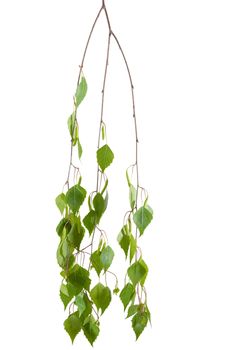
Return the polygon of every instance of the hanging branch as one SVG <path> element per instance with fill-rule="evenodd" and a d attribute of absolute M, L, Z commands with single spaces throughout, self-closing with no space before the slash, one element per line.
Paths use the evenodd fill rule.
<path fill-rule="evenodd" d="M 94 21 L 86 43 L 79 71 L 77 86 L 73 101 L 73 112 L 68 119 L 68 127 L 71 138 L 70 158 L 67 178 L 64 187 L 67 186 L 67 192 L 63 192 L 56 197 L 56 204 L 61 213 L 62 217 L 56 229 L 60 240 L 57 252 L 57 261 L 62 270 L 60 274 L 63 278 L 60 290 L 60 296 L 65 308 L 69 308 L 69 315 L 63 324 L 73 342 L 78 333 L 82 331 L 92 346 L 100 331 L 100 317 L 108 307 L 112 298 L 112 293 L 108 285 L 107 273 L 115 278 L 113 294 L 119 294 L 118 281 L 117 275 L 109 270 L 114 257 L 114 251 L 108 244 L 108 235 L 100 226 L 101 219 L 108 206 L 108 180 L 105 170 L 113 163 L 114 155 L 107 142 L 107 132 L 104 120 L 104 111 L 106 84 L 112 37 L 117 45 L 122 56 L 126 67 L 130 84 L 135 135 L 135 162 L 125 171 L 129 190 L 130 208 L 125 215 L 122 229 L 118 236 L 118 241 L 125 254 L 126 258 L 129 257 L 129 265 L 125 279 L 125 285 L 120 294 L 120 298 L 124 306 L 124 311 L 128 307 L 127 317 L 132 317 L 132 325 L 137 340 L 150 320 L 150 314 L 147 304 L 147 293 L 144 285 L 148 272 L 148 268 L 142 257 L 142 252 L 138 244 L 138 240 L 152 220 L 153 213 L 148 204 L 148 198 L 147 191 L 140 186 L 139 179 L 138 148 L 138 135 L 133 81 L 125 54 L 117 37 L 113 32 L 105 2 L 102 0 L 102 5 Z M 77 153 L 79 160 L 82 155 L 82 147 L 79 137 L 79 126 L 77 118 L 77 110 L 87 94 L 87 83 L 83 73 L 83 68 L 89 44 L 97 22 L 103 11 L 108 27 L 108 39 L 102 90 L 101 107 L 97 149 L 97 167 L 96 190 L 87 195 L 86 189 L 81 186 L 82 180 L 80 169 L 73 164 L 74 147 L 77 147 Z M 84 204 L 87 197 L 88 213 L 83 219 L 79 210 Z M 132 185 L 129 169 L 135 170 L 136 176 L 136 186 Z M 91 288 L 91 284 L 94 285 L 95 279 L 91 279 L 91 272 L 94 268 L 99 281 Z M 70 186 L 72 167 L 74 171 L 73 186 Z M 134 225 L 135 235 L 131 234 Z M 131 263 L 135 256 L 135 263 Z"/>

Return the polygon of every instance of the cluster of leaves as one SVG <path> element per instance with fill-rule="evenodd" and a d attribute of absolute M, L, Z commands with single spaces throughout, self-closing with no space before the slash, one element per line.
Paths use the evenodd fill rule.
<path fill-rule="evenodd" d="M 108 201 L 108 194 L 107 189 L 108 181 L 107 179 L 101 192 L 97 191 L 88 196 L 86 189 L 81 184 L 81 176 L 79 181 L 70 188 L 64 193 L 59 194 L 56 198 L 56 204 L 62 216 L 62 218 L 57 226 L 56 230 L 59 237 L 59 243 L 57 251 L 57 262 L 62 270 L 61 275 L 63 279 L 60 289 L 60 297 L 64 305 L 64 309 L 69 308 L 69 315 L 64 323 L 64 327 L 73 342 L 78 333 L 82 331 L 92 346 L 100 331 L 100 323 L 99 318 L 105 311 L 111 302 L 112 296 L 110 288 L 100 282 L 100 275 L 107 272 L 114 258 L 114 253 L 112 249 L 103 238 L 100 238 L 98 248 L 93 252 L 93 236 L 90 243 L 86 248 L 81 248 L 87 233 L 89 238 L 95 234 L 95 231 L 107 207 Z M 87 83 L 83 76 L 74 97 L 74 113 L 69 117 L 68 124 L 69 131 L 72 139 L 72 147 L 78 144 L 78 154 L 81 158 L 82 149 L 78 135 L 78 124 L 76 118 L 77 108 L 84 98 L 87 91 Z M 102 173 L 113 161 L 114 155 L 107 144 L 98 149 L 97 154 L 97 160 L 99 168 Z M 78 264 L 78 257 L 85 253 L 89 255 L 89 266 L 85 268 L 83 263 Z M 83 219 L 81 216 L 81 208 L 85 201 L 86 197 L 88 197 L 88 202 L 89 212 Z M 92 267 L 99 278 L 99 282 L 92 287 L 91 272 Z M 90 245 L 91 253 L 85 251 Z"/>
<path fill-rule="evenodd" d="M 147 304 L 147 298 L 144 285 L 148 274 L 148 267 L 142 257 L 142 253 L 138 258 L 138 251 L 139 249 L 137 245 L 138 233 L 140 237 L 145 231 L 145 230 L 152 220 L 153 216 L 153 212 L 151 208 L 148 204 L 148 198 L 146 198 L 142 206 L 138 209 L 137 208 L 138 192 L 131 182 L 127 171 L 126 173 L 129 190 L 130 211 L 126 222 L 122 228 L 118 236 L 118 241 L 120 246 L 124 252 L 126 259 L 129 258 L 129 263 L 130 265 L 127 271 L 128 281 L 125 285 L 120 294 L 120 298 L 123 304 L 124 312 L 128 306 L 127 314 L 127 318 L 132 317 L 132 327 L 135 333 L 137 340 L 149 322 L 151 323 L 151 316 Z M 135 256 L 135 263 L 131 262 Z M 135 229 L 135 235 L 133 235 L 133 229 Z M 143 294 L 145 298 L 143 302 L 142 300 Z"/>

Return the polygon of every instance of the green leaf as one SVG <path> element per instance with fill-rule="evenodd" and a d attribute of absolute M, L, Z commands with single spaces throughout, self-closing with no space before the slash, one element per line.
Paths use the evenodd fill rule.
<path fill-rule="evenodd" d="M 69 189 L 66 195 L 66 200 L 71 210 L 75 213 L 80 209 L 80 207 L 84 201 L 84 200 L 86 196 L 86 190 L 79 185 L 76 185 Z"/>
<path fill-rule="evenodd" d="M 104 248 L 102 252 L 101 251 L 100 259 L 103 267 L 106 272 L 112 263 L 114 257 L 114 253 L 111 247 L 110 246 L 106 246 L 108 247 Z"/>
<path fill-rule="evenodd" d="M 138 229 L 139 229 L 140 235 L 142 235 L 146 228 L 150 223 L 152 220 L 153 216 L 151 212 L 147 207 L 143 206 L 142 207 L 138 209 L 136 213 L 134 214 L 133 219 Z"/>
<path fill-rule="evenodd" d="M 76 107 L 78 107 L 86 95 L 87 91 L 87 83 L 85 78 L 83 77 L 82 77 L 80 82 L 78 86 L 77 85 L 77 89 L 75 95 L 75 103 Z"/>
<path fill-rule="evenodd" d="M 84 300 L 84 293 L 82 292 L 78 294 L 75 299 L 75 305 L 77 306 L 77 310 L 79 314 L 79 318 L 81 316 L 86 309 L 86 304 Z"/>
<path fill-rule="evenodd" d="M 74 263 L 75 259 L 73 254 L 72 254 L 71 250 L 68 249 L 68 247 L 67 243 L 64 243 L 64 240 L 62 240 L 59 245 L 57 251 L 57 261 L 60 267 L 61 267 L 66 270 L 66 271 L 70 269 Z M 64 256 L 64 255 L 67 249 L 67 256 Z M 67 248 L 66 250 L 64 249 Z"/>
<path fill-rule="evenodd" d="M 117 239 L 119 243 L 125 254 L 126 258 L 127 258 L 129 248 L 130 244 L 130 236 L 128 235 L 126 229 L 125 231 L 125 227 L 124 226 L 119 234 Z"/>
<path fill-rule="evenodd" d="M 67 306 L 72 299 L 73 298 L 73 294 L 70 289 L 68 285 L 62 284 L 60 290 L 60 297 L 64 305 L 64 309 L 66 309 Z"/>
<path fill-rule="evenodd" d="M 105 210 L 105 201 L 100 193 L 97 193 L 94 198 L 93 200 L 93 204 L 95 211 L 97 215 L 98 221 L 99 221 L 101 217 Z"/>
<path fill-rule="evenodd" d="M 109 288 L 104 286 L 100 283 L 99 283 L 91 290 L 90 295 L 92 300 L 95 304 L 98 310 L 101 309 L 102 313 L 103 314 L 106 309 L 109 305 L 111 301 L 111 292 Z"/>
<path fill-rule="evenodd" d="M 82 327 L 78 312 L 76 312 L 72 314 L 65 320 L 64 325 L 65 330 L 66 330 L 70 337 L 73 344 L 75 338 L 80 331 Z"/>
<path fill-rule="evenodd" d="M 137 244 L 135 239 L 133 235 L 131 233 L 130 238 L 130 264 L 132 260 L 135 255 L 137 248 Z"/>
<path fill-rule="evenodd" d="M 148 317 L 146 313 L 147 312 L 138 312 L 132 319 L 132 326 L 134 331 L 136 335 L 136 340 L 137 340 L 143 331 L 146 326 L 148 322 Z"/>
<path fill-rule="evenodd" d="M 139 305 L 131 305 L 128 309 L 127 319 L 128 318 L 132 316 L 137 313 L 137 312 L 139 309 Z"/>
<path fill-rule="evenodd" d="M 102 127 L 102 131 L 101 129 L 102 133 L 102 140 L 106 139 L 105 138 L 105 127 L 103 123 Z"/>
<path fill-rule="evenodd" d="M 66 235 L 71 228 L 71 224 L 70 221 L 66 218 L 62 218 L 56 228 L 56 230 L 57 234 L 61 237 L 63 236 L 63 232 L 65 232 Z"/>
<path fill-rule="evenodd" d="M 97 154 L 97 161 L 99 166 L 102 171 L 103 172 L 112 162 L 114 158 L 114 155 L 112 151 L 108 145 L 107 144 L 98 149 Z"/>
<path fill-rule="evenodd" d="M 136 202 L 136 191 L 135 187 L 131 184 L 130 183 L 129 192 L 129 198 L 131 209 L 134 209 Z"/>
<path fill-rule="evenodd" d="M 90 234 L 94 231 L 97 219 L 96 214 L 97 213 L 93 210 L 90 210 L 90 211 L 85 217 L 83 220 L 83 222 L 85 226 L 86 227 Z"/>
<path fill-rule="evenodd" d="M 101 253 L 99 250 L 95 250 L 97 251 L 93 252 L 90 259 L 92 266 L 96 271 L 98 275 L 99 277 L 101 272 L 102 271 L 103 267 L 100 257 Z"/>
<path fill-rule="evenodd" d="M 67 122 L 68 127 L 71 138 L 73 142 L 73 146 L 74 145 L 74 141 L 76 145 L 75 139 L 76 141 L 76 136 L 75 136 L 77 133 L 78 132 L 77 127 L 76 116 L 75 112 L 73 112 L 68 119 Z"/>
<path fill-rule="evenodd" d="M 142 286 L 147 276 L 148 270 L 147 266 L 143 260 L 141 258 L 140 260 L 136 262 L 129 267 L 127 271 L 130 279 L 134 286 L 140 282 Z"/>
<path fill-rule="evenodd" d="M 83 152 L 82 146 L 80 142 L 80 140 L 78 137 L 77 141 L 78 151 L 78 156 L 80 160 Z"/>
<path fill-rule="evenodd" d="M 106 179 L 104 186 L 101 192 L 101 195 L 103 195 L 108 185 L 108 179 Z"/>
<path fill-rule="evenodd" d="M 66 201 L 66 197 L 64 193 L 62 193 L 56 197 L 55 201 L 57 206 L 61 213 L 62 215 L 67 205 Z"/>
<path fill-rule="evenodd" d="M 77 292 L 78 295 L 82 290 L 84 288 L 87 290 L 89 290 L 91 281 L 89 277 L 89 271 L 85 269 L 77 264 L 76 264 L 69 273 L 68 277 L 67 278 L 68 282 L 71 283 Z"/>
<path fill-rule="evenodd" d="M 94 317 L 91 315 L 88 320 L 82 328 L 83 328 L 84 335 L 85 335 L 91 345 L 93 346 L 94 341 L 95 341 L 99 334 L 99 327 L 97 323 L 96 321 L 95 323 Z"/>
<path fill-rule="evenodd" d="M 70 231 L 68 234 L 68 239 L 69 241 L 73 246 L 75 248 L 79 251 L 80 245 L 84 237 L 85 229 L 77 222 L 75 222 L 72 226 Z"/>
<path fill-rule="evenodd" d="M 92 303 L 90 299 L 88 297 L 86 293 L 84 293 L 83 297 L 84 303 L 85 301 L 86 308 L 81 315 L 80 320 L 81 318 L 82 323 L 84 324 L 84 323 L 86 319 L 92 312 Z"/>
<path fill-rule="evenodd" d="M 135 294 L 135 290 L 134 286 L 130 283 L 127 283 L 123 289 L 122 290 L 120 294 L 120 298 L 123 304 L 125 310 L 128 305 L 134 296 Z"/>
<path fill-rule="evenodd" d="M 117 294 L 121 291 L 120 290 L 117 286 L 113 291 L 114 294 L 119 295 Z"/>

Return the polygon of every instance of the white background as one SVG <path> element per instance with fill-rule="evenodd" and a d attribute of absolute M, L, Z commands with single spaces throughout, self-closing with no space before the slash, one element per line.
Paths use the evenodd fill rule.
<path fill-rule="evenodd" d="M 117 297 L 102 318 L 100 335 L 94 346 L 98 350 L 112 348 L 175 350 L 235 350 L 235 304 L 234 255 L 235 241 L 235 175 L 234 156 L 235 148 L 234 97 L 235 91 L 234 2 L 226 0 L 165 1 L 106 0 L 114 32 L 118 35 L 126 54 L 133 74 L 137 103 L 140 145 L 141 184 L 148 189 L 155 214 L 153 222 L 141 240 L 144 257 L 150 268 L 147 282 L 149 305 L 152 311 L 153 327 L 147 329 L 136 344 L 129 320 L 125 320 L 121 304 Z M 73 349 L 69 338 L 63 329 L 64 311 L 58 295 L 60 280 L 55 254 L 58 241 L 55 228 L 60 216 L 54 204 L 54 197 L 60 192 L 66 177 L 69 158 L 69 138 L 66 122 L 72 108 L 72 101 L 84 45 L 93 20 L 101 4 L 100 0 L 30 0 L 0 0 L 0 68 L 1 238 L 0 262 L 1 266 L 1 287 L 0 310 L 1 330 L 0 347 L 5 350 L 22 349 Z M 124 213 L 128 208 L 128 197 L 124 171 L 133 161 L 134 144 L 129 85 L 121 57 L 113 42 L 107 86 L 107 101 L 105 112 L 109 143 L 115 154 L 115 161 L 107 172 L 110 180 L 110 207 L 103 224 L 109 236 L 110 243 L 117 252 L 113 268 L 120 276 L 120 287 L 123 282 L 123 255 L 116 241 Z M 92 41 L 84 70 L 88 83 L 88 96 L 81 107 L 79 117 L 84 156 L 81 166 L 85 185 L 91 192 L 95 187 L 95 158 L 107 29 L 102 18 Z M 75 349 L 90 349 L 88 342 L 80 335 L 74 344 Z"/>

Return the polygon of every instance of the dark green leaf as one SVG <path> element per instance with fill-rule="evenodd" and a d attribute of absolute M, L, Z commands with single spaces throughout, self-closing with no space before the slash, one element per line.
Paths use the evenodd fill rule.
<path fill-rule="evenodd" d="M 75 103 L 76 107 L 78 107 L 86 95 L 87 91 L 87 83 L 85 78 L 83 77 L 82 77 L 80 82 L 78 86 L 77 85 L 77 89 L 75 95 Z"/>
<path fill-rule="evenodd" d="M 71 283 L 76 290 L 77 292 L 77 294 L 81 292 L 84 287 L 87 290 L 89 290 L 90 285 L 91 281 L 89 277 L 89 271 L 80 266 L 76 264 L 69 273 L 68 277 L 67 279 L 69 283 Z"/>
<path fill-rule="evenodd" d="M 84 201 L 84 200 L 86 196 L 86 190 L 79 185 L 76 185 L 69 189 L 66 195 L 66 200 L 71 210 L 75 213 L 77 212 Z"/>
<path fill-rule="evenodd" d="M 123 289 L 122 290 L 120 294 L 120 298 L 123 304 L 125 310 L 128 305 L 132 299 L 135 294 L 135 290 L 134 286 L 130 283 L 127 283 Z"/>
<path fill-rule="evenodd" d="M 130 263 L 135 255 L 137 248 L 137 244 L 135 239 L 131 233 L 130 238 Z"/>
<path fill-rule="evenodd" d="M 104 312 L 109 305 L 111 301 L 111 292 L 109 288 L 104 286 L 100 283 L 99 283 L 91 290 L 90 295 L 92 300 L 95 304 L 98 310 L 101 309 L 102 313 L 104 313 Z"/>
<path fill-rule="evenodd" d="M 102 171 L 103 172 L 112 162 L 114 158 L 114 155 L 112 151 L 108 145 L 107 144 L 98 149 L 97 154 L 97 161 L 99 166 Z"/>
<path fill-rule="evenodd" d="M 132 326 L 134 331 L 136 335 L 136 340 L 137 340 L 143 331 L 146 326 L 148 322 L 148 317 L 146 313 L 147 312 L 138 312 L 132 319 Z"/>
<path fill-rule="evenodd" d="M 97 219 L 96 216 L 96 212 L 93 210 L 91 210 L 85 217 L 83 221 L 83 222 L 85 226 L 89 232 L 90 234 L 94 231 Z"/>
<path fill-rule="evenodd" d="M 105 210 L 105 202 L 101 194 L 99 193 L 97 193 L 94 198 L 93 201 L 94 208 L 97 215 L 98 221 L 99 221 L 101 217 Z"/>
<path fill-rule="evenodd" d="M 56 231 L 59 236 L 62 237 L 64 229 L 65 229 L 65 234 L 67 234 L 71 228 L 71 224 L 69 220 L 66 218 L 62 218 L 57 226 Z"/>
<path fill-rule="evenodd" d="M 66 201 L 66 197 L 64 193 L 62 193 L 56 197 L 55 201 L 57 206 L 61 213 L 62 215 L 65 209 L 67 204 Z"/>
<path fill-rule="evenodd" d="M 79 251 L 80 245 L 84 237 L 85 229 L 77 222 L 75 222 L 72 226 L 70 231 L 68 234 L 68 239 L 69 241 L 73 246 L 75 248 Z"/>
<path fill-rule="evenodd" d="M 145 280 L 147 276 L 148 270 L 147 266 L 143 260 L 141 258 L 140 260 L 131 265 L 128 269 L 128 275 L 134 286 L 138 283 L 140 282 L 143 286 Z"/>
<path fill-rule="evenodd" d="M 117 239 L 119 243 L 125 254 L 126 258 L 127 258 L 129 248 L 130 244 L 130 237 L 128 233 L 127 235 L 127 232 L 124 227 L 123 227 L 120 233 L 119 234 Z"/>
<path fill-rule="evenodd" d="M 108 247 L 104 248 L 102 252 L 101 251 L 100 259 L 103 267 L 106 272 L 112 263 L 114 257 L 114 253 L 111 247 L 110 246 L 106 246 Z"/>
<path fill-rule="evenodd" d="M 73 298 L 73 294 L 70 289 L 68 285 L 62 284 L 60 290 L 60 297 L 64 305 L 65 310 L 67 306 L 72 299 Z"/>
<path fill-rule="evenodd" d="M 149 225 L 153 217 L 152 213 L 151 212 L 147 207 L 143 206 L 142 207 L 138 209 L 136 213 L 134 214 L 133 219 L 135 223 L 139 230 L 140 234 L 141 236 L 148 225 Z"/>
<path fill-rule="evenodd" d="M 134 209 L 136 201 L 136 191 L 135 187 L 131 184 L 130 183 L 129 192 L 129 198 L 131 209 Z"/>
<path fill-rule="evenodd" d="M 139 309 L 139 305 L 131 305 L 128 309 L 128 311 L 127 318 L 132 316 L 137 313 L 137 312 Z"/>
<path fill-rule="evenodd" d="M 96 321 L 95 321 L 93 316 L 91 315 L 88 320 L 82 328 L 83 328 L 83 330 L 84 334 L 92 346 L 93 346 L 94 341 L 95 341 L 99 334 L 99 327 Z"/>
<path fill-rule="evenodd" d="M 82 292 L 78 294 L 75 299 L 75 305 L 77 306 L 77 310 L 79 314 L 79 318 L 81 316 L 86 309 L 86 304 L 84 300 L 84 293 Z"/>
<path fill-rule="evenodd" d="M 103 268 L 103 267 L 100 257 L 101 253 L 98 249 L 97 251 L 93 252 L 90 259 L 92 266 L 96 271 L 98 275 L 99 276 Z"/>
<path fill-rule="evenodd" d="M 72 314 L 65 320 L 64 325 L 65 330 L 66 330 L 70 337 L 73 344 L 75 338 L 80 331 L 82 327 L 78 312 L 76 312 Z"/>

